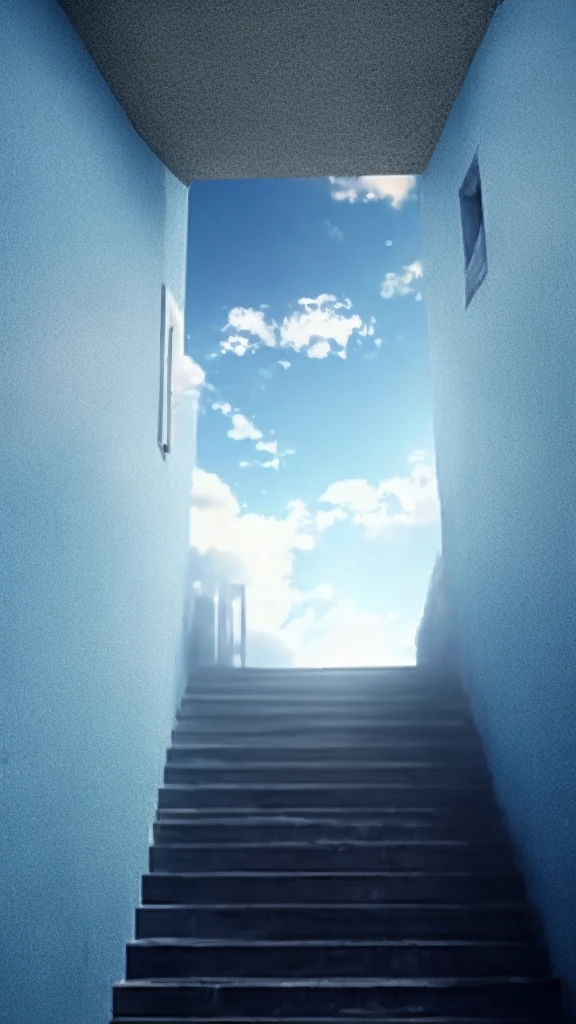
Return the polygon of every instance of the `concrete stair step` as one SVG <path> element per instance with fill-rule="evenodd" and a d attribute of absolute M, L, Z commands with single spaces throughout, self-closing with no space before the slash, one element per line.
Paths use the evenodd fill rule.
<path fill-rule="evenodd" d="M 548 1011 L 542 1017 L 494 1016 L 480 1018 L 461 1014 L 446 1016 L 399 1016 L 386 1014 L 386 1017 L 369 1015 L 370 1024 L 562 1024 L 564 1017 L 559 1013 Z M 220 1024 L 279 1024 L 279 1020 L 284 1024 L 359 1024 L 360 1016 L 348 1017 L 340 1015 L 336 1017 L 304 1017 L 295 1018 L 251 1015 L 250 1017 L 218 1017 Z M 179 1017 L 167 1016 L 142 1017 L 138 1015 L 129 1017 L 115 1017 L 111 1024 L 193 1024 L 208 1024 L 210 1018 L 194 1016 Z"/>
<path fill-rule="evenodd" d="M 151 872 L 187 871 L 291 871 L 295 870 L 327 872 L 342 871 L 440 871 L 477 870 L 496 871 L 514 876 L 516 872 L 508 847 L 498 843 L 459 841 L 427 841 L 392 841 L 340 840 L 319 843 L 298 841 L 264 844 L 260 842 L 248 843 L 219 842 L 213 843 L 186 843 L 150 846 L 149 865 Z"/>
<path fill-rule="evenodd" d="M 256 904 L 345 903 L 363 904 L 380 903 L 467 903 L 471 905 L 526 900 L 526 891 L 521 877 L 477 872 L 407 872 L 307 873 L 295 871 L 291 873 L 257 872 L 231 873 L 151 873 L 142 877 L 142 904 Z"/>
<path fill-rule="evenodd" d="M 315 685 L 310 682 L 306 685 L 291 682 L 268 684 L 246 680 L 240 685 L 213 683 L 200 686 L 188 683 L 183 694 L 183 698 L 209 702 L 228 701 L 279 702 L 324 702 L 325 704 L 358 700 L 376 703 L 387 700 L 434 699 L 458 699 L 467 702 L 468 696 L 464 688 L 457 682 L 432 682 L 421 680 L 417 683 L 408 684 L 404 681 L 375 682 L 365 681 L 355 684 Z"/>
<path fill-rule="evenodd" d="M 409 935 L 414 938 L 459 939 L 481 938 L 527 940 L 535 937 L 532 911 L 523 903 L 485 904 L 481 907 L 468 904 L 398 903 L 350 904 L 291 904 L 149 905 L 136 909 L 136 938 L 248 938 L 252 939 L 347 938 L 401 938 Z"/>
<path fill-rule="evenodd" d="M 405 666 L 398 668 L 385 668 L 356 670 L 344 669 L 305 670 L 279 670 L 239 669 L 229 670 L 203 669 L 191 675 L 187 681 L 186 692 L 194 694 L 237 693 L 255 693 L 260 694 L 288 692 L 293 693 L 316 693 L 327 698 L 337 693 L 366 693 L 376 697 L 382 692 L 410 692 L 419 690 L 423 692 L 462 691 L 462 687 L 456 678 L 429 668 L 410 666 Z"/>
<path fill-rule="evenodd" d="M 236 806 L 254 810 L 263 809 L 289 810 L 293 808 L 338 806 L 342 804 L 362 807 L 379 807 L 400 808 L 433 806 L 438 807 L 457 807 L 469 805 L 473 802 L 479 814 L 493 806 L 492 790 L 488 785 L 465 787 L 461 786 L 423 785 L 413 786 L 399 783 L 390 785 L 372 784 L 340 784 L 334 787 L 328 784 L 268 785 L 248 783 L 244 785 L 224 784 L 187 785 L 167 784 L 159 789 L 158 808 L 194 807 L 198 808 Z"/>
<path fill-rule="evenodd" d="M 247 762 L 225 767 L 201 767 L 196 765 L 168 763 L 165 769 L 164 778 L 165 783 L 237 783 L 295 784 L 302 782 L 328 783 L 334 785 L 341 783 L 378 783 L 387 784 L 400 782 L 417 785 L 423 783 L 434 782 L 464 786 L 492 784 L 487 769 L 445 766 L 432 763 L 397 763 L 384 761 L 376 763 L 367 762 L 360 766 L 346 763 L 327 765 L 320 762 L 295 762 L 289 763 Z"/>
<path fill-rule="evenodd" d="M 452 808 L 443 806 L 437 807 L 410 808 L 403 811 L 396 808 L 377 807 L 361 808 L 348 806 L 337 808 L 338 820 L 372 823 L 394 819 L 413 821 L 415 816 L 424 824 L 464 822 L 475 823 L 501 822 L 502 820 L 495 807 L 487 807 L 482 817 L 473 806 Z M 332 807 L 326 808 L 292 808 L 288 811 L 263 810 L 257 813 L 236 807 L 226 808 L 169 808 L 157 809 L 156 820 L 172 820 L 177 819 L 191 823 L 198 820 L 231 819 L 252 818 L 268 822 L 274 819 L 284 820 L 288 818 L 305 818 L 310 821 L 334 819 L 336 810 Z"/>
<path fill-rule="evenodd" d="M 541 1013 L 559 1009 L 559 992 L 556 982 L 543 979 L 493 978 L 410 979 L 382 978 L 349 979 L 232 979 L 228 980 L 205 978 L 123 982 L 114 987 L 113 1006 L 114 1014 L 185 1014 L 195 1018 L 202 1016 L 213 1020 L 237 1014 L 253 1017 L 265 1014 L 273 1007 L 275 1016 L 305 1017 L 360 1013 L 363 1017 L 391 1013 L 410 1015 L 473 1013 L 482 1020 L 493 1018 L 495 1005 L 500 1013 L 539 1019 Z"/>
<path fill-rule="evenodd" d="M 277 740 L 273 744 L 251 743 L 249 748 L 251 760 L 268 763 L 285 763 L 304 761 L 339 765 L 344 756 L 347 765 L 380 762 L 384 760 L 403 762 L 425 761 L 453 766 L 486 766 L 485 756 L 477 735 L 471 735 L 463 738 L 458 735 L 449 735 L 444 738 L 426 737 L 415 739 L 409 735 L 371 744 L 349 741 L 344 751 L 341 745 L 328 741 L 323 741 L 313 744 L 301 739 L 292 743 Z M 167 749 L 167 763 L 193 763 L 224 766 L 246 762 L 247 743 L 194 742 L 177 742 Z"/>
<path fill-rule="evenodd" d="M 179 711 L 199 717 L 233 716 L 240 720 L 247 718 L 261 718 L 298 715 L 335 717 L 350 716 L 351 712 L 372 715 L 378 718 L 428 715 L 434 717 L 467 717 L 471 714 L 469 705 L 462 695 L 441 696 L 436 694 L 409 695 L 387 695 L 374 699 L 367 695 L 351 695 L 321 698 L 312 695 L 300 696 L 262 696 L 246 694 L 242 696 L 231 696 L 183 695 Z"/>
<path fill-rule="evenodd" d="M 127 976 L 128 980 L 211 976 L 228 977 L 251 977 L 255 974 L 280 978 L 305 977 L 312 973 L 317 977 L 379 977 L 416 978 L 421 977 L 546 976 L 549 968 L 546 952 L 521 942 L 396 940 L 319 941 L 305 940 L 279 942 L 212 940 L 134 940 L 127 948 Z"/>
<path fill-rule="evenodd" d="M 368 839 L 379 840 L 476 839 L 492 839 L 505 843 L 506 836 L 502 823 L 494 816 L 468 815 L 460 821 L 455 815 L 439 815 L 435 817 L 410 813 L 396 812 L 367 815 L 363 818 L 361 812 L 341 818 L 338 811 L 332 811 L 333 817 L 288 813 L 268 816 L 248 814 L 217 818 L 214 814 L 207 818 L 196 816 L 185 818 L 182 811 L 174 810 L 171 820 L 163 819 L 153 823 L 154 842 L 162 844 L 189 842 L 259 842 L 266 844 L 288 840 L 306 842 L 342 841 Z"/>
<path fill-rule="evenodd" d="M 277 733 L 289 735 L 295 732 L 299 737 L 315 735 L 321 737 L 331 733 L 341 733 L 348 738 L 355 733 L 371 736 L 393 736 L 397 733 L 407 732 L 419 735 L 434 735 L 453 731 L 468 734 L 475 732 L 472 719 L 465 715 L 434 715 L 423 709 L 413 713 L 399 710 L 397 714 L 380 715 L 367 712 L 363 717 L 357 708 L 355 716 L 326 714 L 308 715 L 303 711 L 299 713 L 236 717 L 232 714 L 217 713 L 211 716 L 201 716 L 192 711 L 179 709 L 176 716 L 178 732 L 195 732 L 199 737 L 214 734 L 219 737 L 253 735 L 258 736 Z"/>

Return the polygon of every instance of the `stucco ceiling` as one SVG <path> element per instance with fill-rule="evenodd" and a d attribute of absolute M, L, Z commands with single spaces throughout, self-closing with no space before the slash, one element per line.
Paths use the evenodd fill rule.
<path fill-rule="evenodd" d="M 499 0 L 59 0 L 95 62 L 141 136 L 178 178 L 187 184 L 193 179 L 420 173 L 425 167 Z"/>

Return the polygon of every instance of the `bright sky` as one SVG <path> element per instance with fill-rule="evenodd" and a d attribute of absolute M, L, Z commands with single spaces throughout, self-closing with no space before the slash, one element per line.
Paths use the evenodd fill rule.
<path fill-rule="evenodd" d="M 205 371 L 198 430 L 198 467 L 194 476 L 191 542 L 197 553 L 197 577 L 207 585 L 219 577 L 247 583 L 250 664 L 344 665 L 412 664 L 415 638 L 435 557 L 440 545 L 433 444 L 425 307 L 420 290 L 424 271 L 420 261 L 417 179 L 408 177 L 367 178 L 194 182 L 190 189 L 189 257 L 186 303 L 186 351 Z"/>

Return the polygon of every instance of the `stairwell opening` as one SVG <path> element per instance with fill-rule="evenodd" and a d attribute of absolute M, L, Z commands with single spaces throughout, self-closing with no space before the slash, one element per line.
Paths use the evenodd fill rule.
<path fill-rule="evenodd" d="M 426 595 L 440 546 L 439 507 L 435 467 L 425 305 L 426 270 L 420 257 L 418 178 L 369 176 L 354 178 L 194 182 L 190 185 L 185 340 L 187 354 L 205 374 L 201 397 L 191 516 L 190 583 L 197 582 L 205 598 L 215 601 L 223 584 L 246 585 L 247 663 L 256 667 L 415 664 L 420 647 L 424 658 L 438 656 L 425 620 L 441 618 L 435 589 Z M 238 634 L 238 609 L 232 614 Z"/>

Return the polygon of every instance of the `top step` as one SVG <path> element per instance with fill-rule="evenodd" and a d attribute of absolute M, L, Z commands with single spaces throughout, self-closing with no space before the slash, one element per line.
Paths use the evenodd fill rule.
<path fill-rule="evenodd" d="M 423 690 L 458 692 L 460 688 L 456 678 L 429 668 L 418 666 L 405 666 L 396 668 L 320 669 L 285 669 L 229 668 L 211 667 L 203 668 L 188 677 L 187 694 L 231 693 L 280 693 L 313 691 L 318 694 L 335 694 L 358 692 L 373 694 L 381 692 L 408 692 Z"/>

